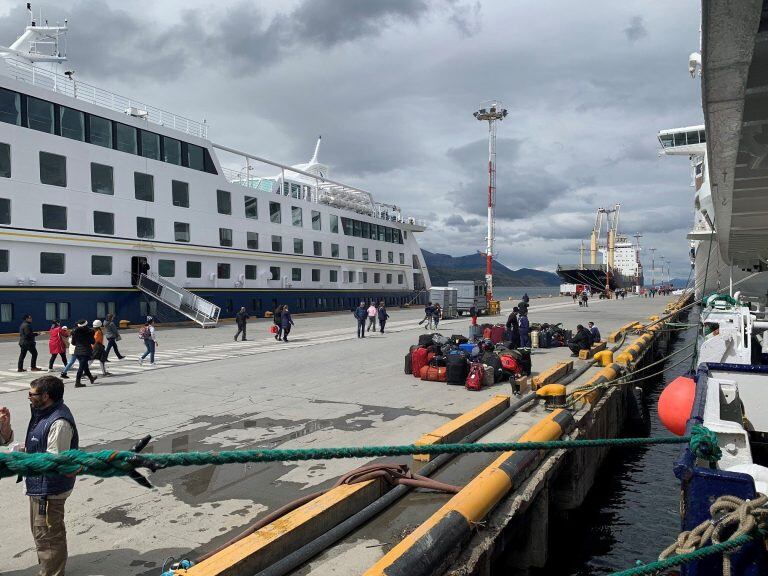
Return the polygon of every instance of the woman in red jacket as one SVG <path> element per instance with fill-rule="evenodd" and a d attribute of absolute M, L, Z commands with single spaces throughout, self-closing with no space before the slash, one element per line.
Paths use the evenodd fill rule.
<path fill-rule="evenodd" d="M 66 354 L 68 343 L 68 333 L 66 327 L 61 328 L 59 320 L 55 320 L 49 331 L 49 351 L 51 355 L 49 362 L 49 372 L 53 371 L 53 367 L 57 356 L 60 356 L 65 366 L 67 365 L 67 359 Z"/>

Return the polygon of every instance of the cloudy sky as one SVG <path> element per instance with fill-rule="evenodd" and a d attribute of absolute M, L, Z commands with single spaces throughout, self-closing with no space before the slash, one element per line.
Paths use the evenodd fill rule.
<path fill-rule="evenodd" d="M 32 5 L 52 22 L 69 18 L 68 55 L 79 79 L 194 119 L 207 120 L 212 141 L 288 164 L 308 161 L 318 134 L 324 135 L 320 159 L 331 166 L 333 178 L 370 190 L 378 199 L 401 206 L 405 214 L 429 220 L 431 228 L 420 238 L 423 248 L 459 256 L 483 249 L 485 241 L 487 130 L 471 113 L 486 99 L 501 99 L 510 111 L 498 131 L 497 257 L 508 266 L 553 270 L 557 263 L 577 263 L 579 240 L 589 236 L 596 207 L 622 203 L 622 233 L 643 233 L 642 243 L 671 259 L 673 276 L 688 277 L 686 232 L 692 221 L 692 196 L 687 158 L 658 157 L 657 130 L 702 123 L 699 83 L 687 75 L 688 54 L 698 47 L 699 10 L 697 0 L 586 0 L 393 0 L 151 1 L 60 0 Z M 9 44 L 25 26 L 24 2 L 1 0 L 0 43 Z"/>

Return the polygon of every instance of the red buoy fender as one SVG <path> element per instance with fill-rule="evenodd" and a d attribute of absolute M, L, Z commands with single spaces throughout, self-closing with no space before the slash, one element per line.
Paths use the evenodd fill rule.
<path fill-rule="evenodd" d="M 690 417 L 693 406 L 695 394 L 695 383 L 692 378 L 680 376 L 668 384 L 659 397 L 658 406 L 658 414 L 661 421 L 666 428 L 675 435 L 681 436 L 685 434 L 686 423 Z"/>

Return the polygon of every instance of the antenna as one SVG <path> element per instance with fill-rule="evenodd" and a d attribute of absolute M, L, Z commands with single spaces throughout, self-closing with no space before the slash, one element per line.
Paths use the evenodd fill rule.
<path fill-rule="evenodd" d="M 309 164 L 314 164 L 318 163 L 318 155 L 322 137 L 323 136 L 319 135 L 317 141 L 313 156 L 312 157 L 309 162 Z"/>

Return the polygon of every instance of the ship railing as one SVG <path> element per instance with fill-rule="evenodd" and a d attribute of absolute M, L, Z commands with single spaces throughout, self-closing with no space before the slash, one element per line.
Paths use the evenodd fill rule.
<path fill-rule="evenodd" d="M 138 279 L 136 287 L 189 318 L 203 327 L 213 327 L 217 325 L 220 313 L 220 307 L 177 285 L 153 273 L 148 274 L 142 273 Z"/>
<path fill-rule="evenodd" d="M 208 125 L 204 122 L 196 122 L 173 113 L 144 103 L 140 101 L 113 93 L 61 74 L 12 58 L 5 58 L 4 62 L 8 67 L 9 75 L 15 79 L 99 106 L 136 117 L 192 135 L 204 138 L 208 138 Z"/>

